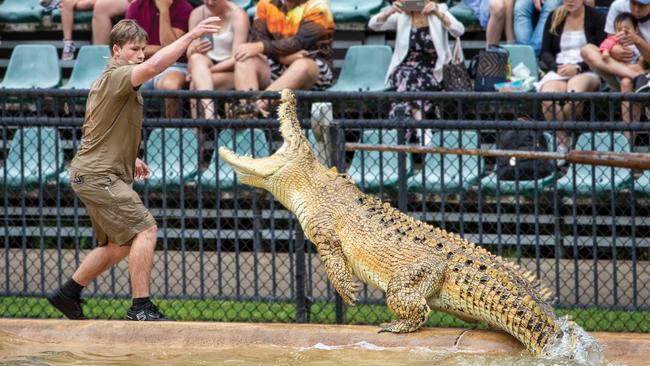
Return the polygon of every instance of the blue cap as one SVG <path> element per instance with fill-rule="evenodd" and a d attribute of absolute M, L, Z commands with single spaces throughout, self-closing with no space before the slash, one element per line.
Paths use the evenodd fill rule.
<path fill-rule="evenodd" d="M 650 4 L 650 0 L 630 0 L 644 5 L 646 5 Z"/>

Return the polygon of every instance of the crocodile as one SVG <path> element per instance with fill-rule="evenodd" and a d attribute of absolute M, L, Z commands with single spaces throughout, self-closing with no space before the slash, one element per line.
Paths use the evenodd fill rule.
<path fill-rule="evenodd" d="M 283 145 L 272 156 L 256 158 L 238 155 L 224 146 L 219 149 L 220 158 L 233 167 L 241 183 L 267 190 L 281 203 L 296 216 L 306 236 L 315 246 L 330 282 L 347 305 L 354 305 L 361 286 L 354 278 L 384 291 L 386 295 L 386 304 L 397 320 L 380 325 L 380 331 L 402 333 L 415 331 L 425 323 L 433 310 L 449 313 L 469 322 L 482 322 L 511 334 L 535 355 L 570 358 L 591 363 L 600 357 L 600 348 L 593 338 L 571 320 L 556 316 L 550 300 L 552 295 L 535 277 L 518 266 L 457 235 L 412 218 L 389 204 L 361 191 L 348 175 L 326 167 L 317 160 L 297 118 L 295 95 L 289 90 L 282 90 L 278 113 Z"/>

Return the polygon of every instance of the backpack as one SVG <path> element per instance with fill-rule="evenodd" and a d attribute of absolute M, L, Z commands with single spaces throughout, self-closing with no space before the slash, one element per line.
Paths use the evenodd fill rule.
<path fill-rule="evenodd" d="M 507 81 L 508 75 L 508 69 L 509 51 L 502 47 L 497 45 L 490 45 L 487 49 L 478 51 L 480 52 L 472 60 L 470 66 L 470 75 L 474 80 L 474 91 L 495 91 L 495 84 Z"/>
<path fill-rule="evenodd" d="M 534 180 L 549 176 L 555 172 L 555 167 L 553 163 L 547 160 L 533 159 L 520 159 L 508 156 L 509 157 L 498 157 L 496 163 L 496 172 L 499 179 L 507 181 L 520 180 Z M 523 130 L 508 130 L 503 132 L 498 136 L 497 148 L 505 150 L 540 151 L 548 151 L 548 142 L 541 131 Z"/>

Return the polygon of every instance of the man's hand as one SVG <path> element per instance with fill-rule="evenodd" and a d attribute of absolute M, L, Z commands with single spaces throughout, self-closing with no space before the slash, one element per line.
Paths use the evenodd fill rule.
<path fill-rule="evenodd" d="M 633 53 L 630 49 L 619 44 L 616 44 L 610 51 L 610 53 L 611 57 L 620 62 L 625 63 L 629 63 L 633 58 Z"/>
<path fill-rule="evenodd" d="M 135 166 L 135 170 L 134 174 L 136 180 L 140 180 L 140 181 L 148 178 L 152 175 L 146 163 L 144 163 L 141 159 L 137 158 L 136 157 Z"/>
<path fill-rule="evenodd" d="M 154 0 L 156 6 L 159 11 L 168 10 L 169 10 L 172 5 L 173 1 L 174 0 Z"/>
<path fill-rule="evenodd" d="M 569 78 L 570 78 L 578 74 L 578 69 L 577 65 L 573 64 L 563 64 L 558 66 L 558 68 L 557 73 L 562 76 Z"/>
<path fill-rule="evenodd" d="M 200 23 L 187 33 L 192 39 L 199 39 L 202 35 L 210 33 L 217 33 L 222 28 L 215 24 L 221 20 L 219 17 L 209 17 L 200 22 Z"/>
<path fill-rule="evenodd" d="M 264 49 L 264 46 L 262 42 L 255 42 L 251 43 L 244 43 L 238 46 L 234 53 L 234 57 L 236 61 L 240 62 L 245 60 L 251 57 L 257 56 L 263 53 Z"/>
<path fill-rule="evenodd" d="M 534 7 L 539 11 L 543 10 L 542 9 L 543 3 L 544 5 L 544 0 L 533 0 Z"/>
<path fill-rule="evenodd" d="M 425 6 L 421 12 L 422 14 L 427 16 L 432 15 L 438 15 L 438 12 L 439 8 L 437 3 L 432 1 L 428 1 Z"/>
<path fill-rule="evenodd" d="M 391 7 L 387 11 L 389 16 L 390 15 L 393 13 L 401 13 L 403 12 L 402 7 L 403 7 L 403 3 L 400 1 L 394 1 Z"/>

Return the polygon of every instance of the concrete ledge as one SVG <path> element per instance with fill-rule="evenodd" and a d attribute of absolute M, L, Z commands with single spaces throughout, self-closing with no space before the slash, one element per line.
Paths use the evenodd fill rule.
<path fill-rule="evenodd" d="M 178 322 L 145 323 L 121 321 L 84 321 L 25 319 L 0 319 L 0 342 L 11 339 L 13 344 L 24 342 L 36 342 L 42 348 L 48 344 L 56 346 L 58 350 L 67 345 L 126 347 L 154 346 L 161 349 L 215 349 L 246 346 L 275 346 L 295 348 L 311 347 L 317 344 L 332 346 L 352 345 L 362 342 L 385 348 L 426 348 L 434 352 L 478 354 L 504 356 L 518 356 L 524 354 L 522 345 L 506 333 L 486 330 L 469 330 L 449 328 L 426 328 L 411 334 L 395 334 L 377 333 L 377 326 L 296 324 Z M 645 365 L 650 354 L 650 334 L 610 333 L 592 333 L 603 346 L 608 363 L 632 365 Z"/>

